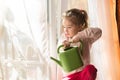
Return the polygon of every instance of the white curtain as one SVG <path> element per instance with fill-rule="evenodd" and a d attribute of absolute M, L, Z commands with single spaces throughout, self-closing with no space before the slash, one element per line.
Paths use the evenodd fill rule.
<path fill-rule="evenodd" d="M 50 80 L 49 74 L 50 76 L 49 64 L 48 59 L 49 61 L 49 53 L 50 55 L 49 48 L 49 33 L 48 28 L 49 30 L 47 19 L 47 0 L 0 0 L 0 43 L 0 80 Z"/>
<path fill-rule="evenodd" d="M 88 0 L 88 7 L 89 13 L 90 25 L 94 27 L 100 27 L 102 30 L 102 36 L 99 41 L 98 41 L 93 45 L 91 53 L 92 61 L 93 65 L 94 63 L 98 69 L 98 71 L 97 80 L 119 80 L 120 78 L 120 53 L 119 46 L 118 35 L 116 21 L 115 15 L 115 11 L 116 1 L 114 0 Z"/>

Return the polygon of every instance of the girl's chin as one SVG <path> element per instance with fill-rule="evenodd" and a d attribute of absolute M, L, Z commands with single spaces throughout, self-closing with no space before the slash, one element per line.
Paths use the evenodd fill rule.
<path fill-rule="evenodd" d="M 65 37 L 70 38 L 72 37 L 67 35 L 67 36 Z"/>

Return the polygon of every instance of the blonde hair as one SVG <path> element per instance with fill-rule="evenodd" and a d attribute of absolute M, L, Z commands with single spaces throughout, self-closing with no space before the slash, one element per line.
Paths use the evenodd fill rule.
<path fill-rule="evenodd" d="M 88 21 L 87 23 L 88 17 L 87 12 L 85 10 L 81 10 L 74 8 L 72 9 L 71 9 L 67 11 L 64 13 L 63 13 L 62 17 L 65 18 L 66 18 L 74 24 L 74 25 L 82 27 L 82 29 L 84 29 L 88 27 Z"/>

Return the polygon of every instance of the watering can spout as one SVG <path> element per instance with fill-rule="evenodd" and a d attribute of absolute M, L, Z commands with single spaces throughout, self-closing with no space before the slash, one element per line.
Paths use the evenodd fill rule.
<path fill-rule="evenodd" d="M 58 64 L 58 65 L 62 67 L 62 65 L 60 61 L 52 57 L 49 57 L 54 61 Z"/>

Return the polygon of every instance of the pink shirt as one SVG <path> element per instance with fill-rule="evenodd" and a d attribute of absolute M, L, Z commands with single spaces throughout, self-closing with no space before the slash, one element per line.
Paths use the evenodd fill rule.
<path fill-rule="evenodd" d="M 100 38 L 102 34 L 102 30 L 99 28 L 86 28 L 86 29 L 80 32 L 77 32 L 79 33 L 74 36 L 74 37 L 82 41 L 83 45 L 83 51 L 81 52 L 83 52 L 81 56 L 82 60 L 83 60 L 84 66 L 77 69 L 69 73 L 66 74 L 68 74 L 72 73 L 77 72 L 83 69 L 84 67 L 85 66 L 89 64 L 90 64 L 90 50 L 93 43 Z M 63 33 L 59 42 L 60 45 L 66 38 Z M 79 47 L 80 46 L 80 42 L 78 43 L 73 43 L 69 46 L 78 46 Z"/>

